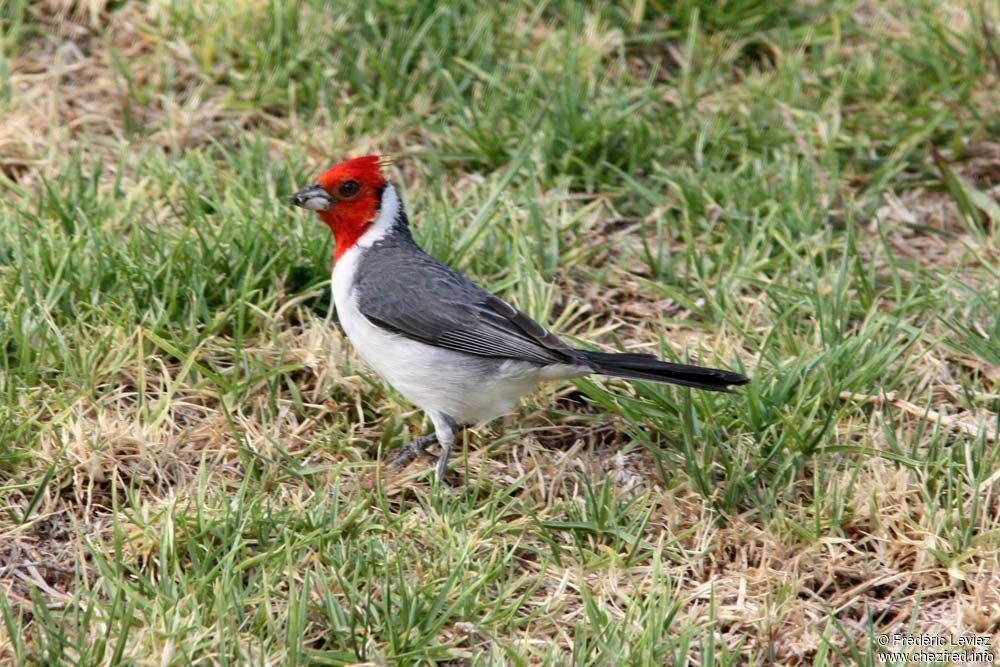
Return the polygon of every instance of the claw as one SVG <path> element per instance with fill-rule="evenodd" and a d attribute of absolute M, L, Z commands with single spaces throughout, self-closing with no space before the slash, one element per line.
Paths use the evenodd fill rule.
<path fill-rule="evenodd" d="M 437 441 L 437 434 L 430 434 L 420 438 L 406 442 L 399 449 L 395 451 L 387 461 L 386 466 L 389 471 L 395 471 L 404 467 L 414 459 L 421 456 L 436 459 L 438 458 L 434 453 L 428 452 L 426 448 Z"/>

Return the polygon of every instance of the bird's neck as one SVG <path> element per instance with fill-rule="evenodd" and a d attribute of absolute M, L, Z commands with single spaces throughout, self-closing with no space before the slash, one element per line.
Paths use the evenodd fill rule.
<path fill-rule="evenodd" d="M 361 238 L 373 226 L 373 220 L 359 224 L 348 221 L 335 220 L 326 221 L 334 236 L 335 244 L 333 259 L 334 264 L 347 252 L 352 248 L 356 246 Z"/>
<path fill-rule="evenodd" d="M 354 215 L 333 210 L 320 215 L 334 234 L 335 246 L 333 259 L 334 265 L 348 251 L 357 246 L 365 248 L 390 235 L 403 234 L 410 238 L 408 222 L 402 202 L 394 187 L 389 183 L 382 193 L 379 207 L 374 217 L 370 215 Z"/>

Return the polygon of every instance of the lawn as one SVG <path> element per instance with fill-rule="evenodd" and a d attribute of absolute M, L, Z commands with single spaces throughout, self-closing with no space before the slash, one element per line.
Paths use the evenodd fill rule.
<path fill-rule="evenodd" d="M 1000 8 L 996 0 L 508 2 L 261 0 L 4 0 L 0 49 L 0 664 L 394 664 L 626 665 L 863 664 L 919 652 L 886 635 L 982 637 L 987 651 L 1000 652 Z M 465 435 L 444 486 L 424 461 L 391 475 L 379 461 L 430 424 L 362 364 L 337 326 L 327 289 L 333 242 L 326 228 L 286 199 L 337 160 L 377 152 L 388 156 L 421 245 L 582 347 L 642 352 L 746 372 L 754 382 L 731 395 L 595 378 L 541 388 L 517 413 Z"/>

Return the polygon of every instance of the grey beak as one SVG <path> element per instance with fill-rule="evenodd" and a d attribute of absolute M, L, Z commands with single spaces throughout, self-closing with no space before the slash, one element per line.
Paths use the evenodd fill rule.
<path fill-rule="evenodd" d="M 289 204 L 313 211 L 327 211 L 336 203 L 336 199 L 329 194 L 320 184 L 312 184 L 300 190 L 289 198 Z"/>

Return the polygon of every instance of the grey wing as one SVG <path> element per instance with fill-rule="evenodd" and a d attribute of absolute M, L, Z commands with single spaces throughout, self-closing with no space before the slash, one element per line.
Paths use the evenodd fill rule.
<path fill-rule="evenodd" d="M 545 365 L 556 363 L 573 363 L 575 350 L 523 313 L 420 251 L 399 253 L 386 248 L 370 254 L 358 271 L 358 305 L 362 314 L 375 324 L 409 338 L 435 346 L 474 355 L 530 361 Z"/>

